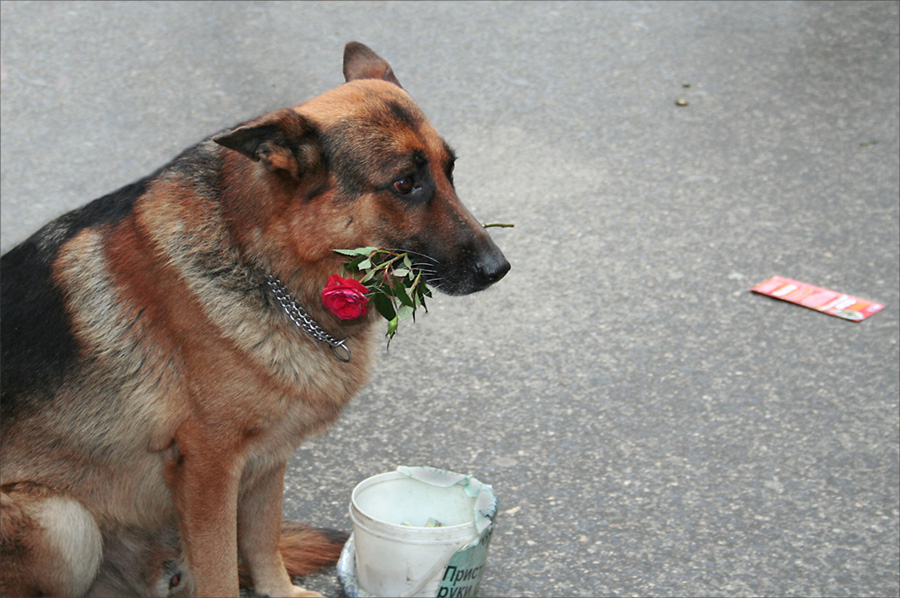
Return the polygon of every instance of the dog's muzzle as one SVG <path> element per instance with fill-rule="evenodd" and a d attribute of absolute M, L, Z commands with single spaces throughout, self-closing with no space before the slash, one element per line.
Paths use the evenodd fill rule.
<path fill-rule="evenodd" d="M 461 252 L 453 259 L 441 259 L 436 267 L 436 274 L 427 281 L 435 288 L 448 295 L 465 295 L 481 291 L 502 279 L 508 272 L 511 266 L 501 251 L 488 237 L 478 248 L 472 247 Z"/>

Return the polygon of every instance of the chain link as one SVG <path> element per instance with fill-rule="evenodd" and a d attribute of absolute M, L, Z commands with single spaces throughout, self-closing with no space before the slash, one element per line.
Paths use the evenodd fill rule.
<path fill-rule="evenodd" d="M 289 292 L 277 277 L 267 275 L 267 284 L 279 304 L 295 325 L 299 327 L 317 341 L 328 344 L 336 358 L 347 363 L 351 360 L 351 353 L 346 344 L 346 339 L 338 340 L 322 328 L 291 296 Z"/>

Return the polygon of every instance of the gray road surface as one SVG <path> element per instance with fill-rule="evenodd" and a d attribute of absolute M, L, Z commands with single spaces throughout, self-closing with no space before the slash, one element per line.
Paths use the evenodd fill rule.
<path fill-rule="evenodd" d="M 298 449 L 287 480 L 286 516 L 349 530 L 349 492 L 358 481 L 401 464 L 427 464 L 472 474 L 493 485 L 502 505 L 481 592 L 488 596 L 780 595 L 879 596 L 899 594 L 898 351 L 900 305 L 898 3 L 539 3 L 240 3 L 2 3 L 2 247 L 6 251 L 49 219 L 146 174 L 207 134 L 271 109 L 291 105 L 340 84 L 343 43 L 362 40 L 391 61 L 398 76 L 460 155 L 456 173 L 459 193 L 481 220 L 513 222 L 517 227 L 492 231 L 514 268 L 497 287 L 472 298 L 435 297 L 429 314 L 401 330 L 366 387 L 331 430 Z M 748 288 L 776 273 L 883 302 L 885 311 L 859 325 L 751 294 Z M 332 596 L 341 594 L 332 569 L 306 579 L 307 585 Z"/>

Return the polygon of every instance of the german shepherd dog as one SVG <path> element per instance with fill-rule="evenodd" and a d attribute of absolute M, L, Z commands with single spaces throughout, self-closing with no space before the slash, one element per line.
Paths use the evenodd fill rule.
<path fill-rule="evenodd" d="M 2 444 L 0 450 L 2 497 L 2 595 L 159 595 L 238 596 L 239 564 L 259 596 L 312 596 L 289 578 L 335 561 L 346 536 L 281 523 L 285 467 L 302 438 L 332 422 L 364 383 L 380 335 L 376 310 L 357 320 L 338 320 L 322 306 L 321 293 L 329 276 L 340 272 L 345 259 L 333 249 L 378 246 L 421 255 L 419 267 L 433 287 L 453 296 L 480 291 L 505 276 L 510 264 L 479 223 L 460 203 L 453 186 L 454 154 L 399 83 L 390 65 L 366 46 L 353 42 L 345 47 L 343 67 L 346 83 L 305 103 L 270 113 L 200 142 L 151 175 L 58 218 L 2 257 Z M 353 351 L 349 363 L 335 358 L 331 348 L 294 324 L 269 283 L 274 278 L 322 329 Z"/>

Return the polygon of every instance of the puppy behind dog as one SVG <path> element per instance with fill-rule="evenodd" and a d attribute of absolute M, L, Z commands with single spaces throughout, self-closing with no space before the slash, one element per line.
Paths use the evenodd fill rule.
<path fill-rule="evenodd" d="M 460 202 L 453 187 L 454 154 L 399 83 L 390 65 L 361 43 L 348 43 L 344 53 L 345 84 L 305 103 L 268 114 L 198 143 L 152 174 L 56 219 L 0 259 L 2 367 L 0 470 L 0 588 L 4 596 L 105 594 L 122 591 L 151 595 L 237 596 L 239 557 L 258 595 L 311 596 L 288 576 L 335 560 L 344 538 L 325 532 L 282 533 L 283 478 L 287 462 L 303 437 L 330 424 L 365 381 L 372 360 L 377 314 L 343 322 L 322 307 L 320 295 L 329 276 L 341 271 L 342 259 L 333 249 L 376 245 L 422 256 L 418 266 L 432 286 L 451 295 L 477 292 L 503 278 L 510 266 L 500 251 Z M 314 324 L 299 329 L 276 299 L 270 281 L 275 279 Z M 352 356 L 349 363 L 336 359 L 330 339 L 334 340 Z M 298 555 L 301 543 L 310 544 L 313 554 Z"/>

